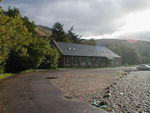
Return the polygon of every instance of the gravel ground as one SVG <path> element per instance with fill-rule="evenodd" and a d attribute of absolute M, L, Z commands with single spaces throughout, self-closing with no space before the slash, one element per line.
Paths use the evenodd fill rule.
<path fill-rule="evenodd" d="M 107 88 L 106 88 L 105 92 L 102 93 L 100 92 L 93 96 L 94 97 L 90 100 L 92 101 L 95 99 L 96 104 L 101 105 L 99 106 L 106 105 L 108 106 L 104 106 L 107 111 L 111 111 L 113 110 L 117 113 L 150 113 L 150 71 L 133 71 L 135 72 L 130 72 L 128 75 L 123 77 L 119 79 L 109 87 Z"/>
<path fill-rule="evenodd" d="M 117 78 L 119 78 L 122 73 L 124 73 L 123 69 L 111 68 L 107 68 L 109 69 L 80 69 L 68 70 L 64 72 L 56 74 L 57 78 L 58 79 L 54 79 L 53 78 L 52 83 L 60 88 L 64 93 L 65 97 L 69 99 L 73 99 L 84 102 L 89 102 L 90 98 L 92 98 L 94 94 L 98 93 L 96 92 L 100 92 L 104 91 L 104 89 L 111 85 Z"/>

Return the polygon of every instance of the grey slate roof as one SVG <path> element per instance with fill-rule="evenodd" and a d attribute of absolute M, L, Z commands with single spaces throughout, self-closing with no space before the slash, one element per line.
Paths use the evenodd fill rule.
<path fill-rule="evenodd" d="M 81 44 L 68 43 L 62 42 L 55 42 L 58 48 L 61 52 L 63 55 L 74 56 L 87 56 L 102 57 L 107 57 L 108 59 L 119 58 L 121 57 L 119 56 L 105 47 L 103 46 L 96 46 Z"/>

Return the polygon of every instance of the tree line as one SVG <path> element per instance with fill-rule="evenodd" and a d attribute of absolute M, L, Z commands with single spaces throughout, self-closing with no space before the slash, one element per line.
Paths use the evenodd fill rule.
<path fill-rule="evenodd" d="M 122 57 L 122 60 L 123 64 L 135 65 L 138 64 L 150 64 L 150 56 L 149 49 L 146 47 L 138 48 L 135 46 L 112 46 L 111 49 Z"/>
<path fill-rule="evenodd" d="M 139 64 L 150 64 L 150 51 L 149 53 L 150 47 L 150 42 L 142 41 L 138 41 L 134 43 L 131 43 L 126 40 L 109 39 L 106 40 L 104 39 L 100 40 L 95 41 L 99 44 L 103 45 L 107 47 L 111 50 L 116 53 L 122 57 L 122 64 L 136 65 Z"/>
<path fill-rule="evenodd" d="M 7 72 L 15 73 L 19 72 L 23 70 L 30 69 L 44 68 L 49 69 L 56 69 L 57 67 L 58 62 L 59 54 L 56 48 L 52 48 L 50 44 L 50 39 L 46 38 L 39 37 L 38 33 L 35 30 L 36 25 L 32 22 L 29 21 L 28 17 L 21 17 L 21 15 L 18 9 L 14 8 L 13 9 L 9 8 L 8 7 L 8 11 L 3 11 L 5 10 L 0 9 L 0 73 Z"/>
<path fill-rule="evenodd" d="M 76 33 L 73 32 L 73 25 L 66 33 L 64 30 L 63 24 L 59 23 L 61 22 L 58 22 L 54 23 L 54 25 L 49 29 L 52 31 L 52 35 L 51 38 L 57 41 L 66 42 L 81 43 L 82 41 L 81 36 L 76 34 Z"/>

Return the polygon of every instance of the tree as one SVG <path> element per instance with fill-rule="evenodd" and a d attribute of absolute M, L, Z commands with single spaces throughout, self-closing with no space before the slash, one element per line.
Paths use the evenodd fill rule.
<path fill-rule="evenodd" d="M 48 59 L 50 63 L 49 66 L 51 68 L 57 68 L 58 56 L 57 57 L 58 52 L 50 47 L 50 43 L 48 40 L 41 38 L 40 38 L 36 35 L 35 30 L 34 30 L 36 26 L 35 26 L 34 22 L 30 22 L 28 18 L 27 17 L 21 18 L 20 12 L 19 14 L 17 10 L 13 10 L 9 9 L 9 12 L 5 11 L 5 13 L 1 14 L 0 15 L 0 72 L 1 74 L 5 68 L 5 72 L 9 72 L 14 73 L 20 72 L 20 71 L 33 68 L 37 68 L 45 61 L 46 57 L 50 57 L 50 59 Z"/>
<path fill-rule="evenodd" d="M 0 21 L 1 22 L 0 27 L 2 28 L 0 32 L 0 36 L 2 36 L 0 40 L 1 46 L 1 55 L 0 55 L 3 59 L 1 60 L 4 65 L 6 63 L 5 67 L 6 66 L 8 70 L 9 65 L 11 68 L 16 66 L 16 64 L 13 65 L 12 63 L 10 66 L 10 61 L 8 64 L 9 59 L 15 58 L 18 62 L 19 58 L 17 57 L 20 57 L 20 61 L 22 61 L 22 57 L 23 58 L 29 55 L 27 53 L 27 48 L 25 47 L 29 46 L 29 45 L 31 41 L 31 33 L 29 33 L 27 28 L 22 24 L 24 24 L 20 16 L 20 15 L 14 17 L 10 17 L 3 15 L 2 21 Z"/>
<path fill-rule="evenodd" d="M 32 33 L 32 37 L 34 37 L 38 36 L 38 34 L 35 30 L 36 26 L 34 22 L 32 22 L 34 21 L 30 22 L 27 16 L 25 16 L 21 19 L 24 21 L 24 25 L 27 27 L 29 32 Z"/>
<path fill-rule="evenodd" d="M 94 39 L 89 39 L 91 40 L 82 40 L 82 43 L 90 45 L 96 45 L 96 43 Z"/>
<path fill-rule="evenodd" d="M 18 15 L 22 16 L 20 14 L 20 13 L 19 9 L 18 9 L 14 7 L 13 10 L 10 6 L 8 9 L 8 11 L 4 11 L 4 14 L 10 17 L 14 17 Z"/>
<path fill-rule="evenodd" d="M 67 42 L 71 42 L 71 41 L 65 32 L 63 28 L 63 25 L 58 22 L 56 22 L 51 29 L 52 33 L 52 38 L 57 41 Z"/>
<path fill-rule="evenodd" d="M 25 55 L 26 53 L 26 48 L 25 50 L 24 46 L 28 45 L 31 35 L 28 31 L 26 27 L 24 25 L 23 27 L 23 22 L 20 16 L 19 15 L 14 17 L 14 18 L 7 16 L 3 14 L 1 14 L 0 17 L 0 68 L 3 69 L 6 62 L 6 60 L 9 56 L 9 52 L 12 50 L 16 51 L 20 51 L 20 54 Z"/>
<path fill-rule="evenodd" d="M 33 21 L 31 23 L 29 20 L 27 16 L 25 16 L 21 19 L 24 21 L 24 25 L 27 27 L 29 32 L 32 33 L 32 36 L 38 36 L 37 32 L 35 30 L 36 26 Z M 14 17 L 20 15 L 21 16 L 19 9 L 18 9 L 14 7 L 13 10 L 10 6 L 8 9 L 8 11 L 4 11 L 4 14 L 10 17 Z"/>
<path fill-rule="evenodd" d="M 28 59 L 28 63 L 31 64 L 26 67 L 34 68 L 38 68 L 43 61 L 47 55 L 50 55 L 50 52 L 52 48 L 50 48 L 50 42 L 47 40 L 40 38 L 33 38 L 32 41 L 27 48 L 28 50 L 28 55 L 29 53 Z"/>
<path fill-rule="evenodd" d="M 129 64 L 140 64 L 142 60 L 141 61 L 141 56 L 139 52 L 135 47 L 132 47 L 128 50 L 131 50 L 127 53 L 126 57 L 127 55 L 129 59 L 128 60 Z"/>
<path fill-rule="evenodd" d="M 51 49 L 53 48 L 51 48 L 48 54 L 48 56 L 47 54 L 43 61 L 40 65 L 39 68 L 44 69 L 42 68 L 47 69 L 57 69 L 58 65 L 58 60 L 60 55 L 56 48 Z"/>
<path fill-rule="evenodd" d="M 114 46 L 110 48 L 112 51 L 116 53 L 122 57 L 123 64 L 127 64 L 126 63 L 130 65 L 133 65 L 138 64 L 142 62 L 142 58 L 139 51 L 138 52 L 137 48 L 133 47 L 119 46 Z"/>
<path fill-rule="evenodd" d="M 72 26 L 68 32 L 68 36 L 71 41 L 72 42 L 76 43 L 80 43 L 81 42 L 80 38 L 82 37 L 78 35 L 75 35 L 77 34 L 73 32 L 73 27 L 75 26 Z"/>

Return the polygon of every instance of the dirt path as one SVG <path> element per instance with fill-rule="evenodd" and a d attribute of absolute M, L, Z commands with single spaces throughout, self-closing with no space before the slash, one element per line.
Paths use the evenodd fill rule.
<path fill-rule="evenodd" d="M 17 75 L 16 77 L 10 78 L 6 80 L 0 81 L 0 113 L 105 113 L 105 111 L 98 109 L 95 108 L 86 103 L 77 102 L 73 101 L 69 101 L 65 99 L 63 94 L 56 86 L 52 85 L 50 81 L 51 81 L 52 77 L 57 75 L 61 75 L 61 73 L 65 73 L 68 71 L 55 71 L 53 72 L 37 72 L 25 74 Z"/>

